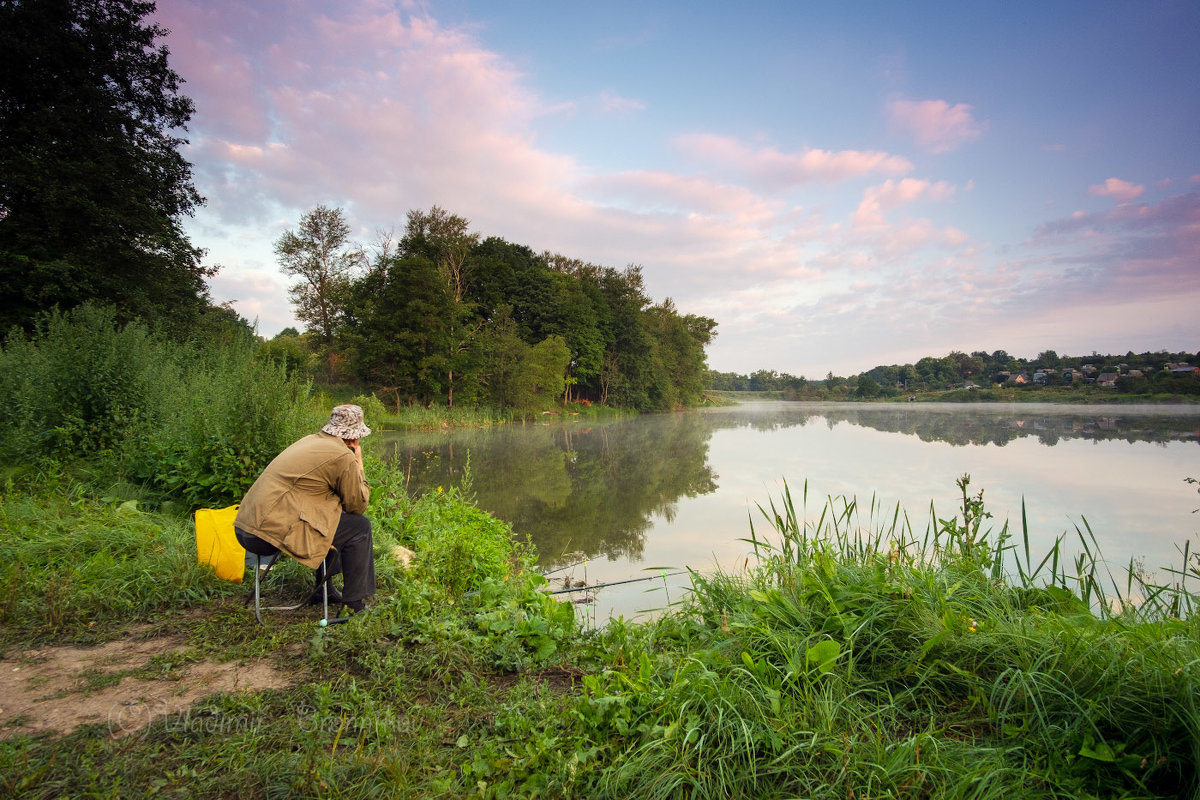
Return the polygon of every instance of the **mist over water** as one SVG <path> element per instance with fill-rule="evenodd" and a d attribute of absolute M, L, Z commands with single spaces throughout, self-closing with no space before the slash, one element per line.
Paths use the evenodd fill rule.
<path fill-rule="evenodd" d="M 410 493 L 460 484 L 468 465 L 476 503 L 531 538 L 552 578 L 595 583 L 650 576 L 659 578 L 601 590 L 587 613 L 630 616 L 682 598 L 687 577 L 664 577 L 658 568 L 737 571 L 747 564 L 751 523 L 760 536 L 771 531 L 761 510 L 790 490 L 798 514 L 815 522 L 829 496 L 857 498 L 861 517 L 889 525 L 897 512 L 921 536 L 934 518 L 950 518 L 958 509 L 957 477 L 970 473 L 972 495 L 981 488 L 996 531 L 1007 518 L 1019 539 L 1023 499 L 1035 560 L 1061 535 L 1068 534 L 1067 550 L 1075 549 L 1077 529 L 1090 528 L 1109 563 L 1119 570 L 1135 558 L 1151 570 L 1183 562 L 1177 548 L 1200 537 L 1200 496 L 1184 477 L 1200 477 L 1200 406 L 1068 406 L 1045 404 L 832 404 L 757 402 L 726 408 L 637 417 L 599 423 L 555 419 L 543 423 L 429 434 L 384 433 L 385 456 L 404 467 Z"/>

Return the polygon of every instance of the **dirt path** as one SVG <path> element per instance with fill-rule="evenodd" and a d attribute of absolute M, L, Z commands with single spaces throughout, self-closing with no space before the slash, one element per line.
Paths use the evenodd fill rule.
<path fill-rule="evenodd" d="M 52 731 L 65 735 L 82 725 L 97 723 L 107 726 L 110 735 L 121 736 L 143 729 L 159 719 L 178 717 L 203 698 L 216 694 L 287 687 L 297 678 L 265 662 L 185 662 L 183 637 L 136 638 L 136 630 L 126 638 L 91 647 L 55 646 L 12 652 L 0 660 L 0 739 L 19 733 L 33 734 Z M 161 678 L 150 678 L 127 673 L 147 667 L 152 661 Z M 180 664 L 171 663 L 171 654 L 180 653 Z"/>

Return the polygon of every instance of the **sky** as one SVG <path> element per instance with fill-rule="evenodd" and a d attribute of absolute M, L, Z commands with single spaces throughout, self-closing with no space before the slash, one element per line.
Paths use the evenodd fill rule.
<path fill-rule="evenodd" d="M 385 232 L 402 233 L 408 211 L 439 207 L 470 220 L 472 232 L 618 269 L 640 264 L 649 297 L 719 323 L 707 356 L 711 369 L 748 374 L 761 368 L 819 379 L 958 351 L 1005 350 L 1015 356 L 1200 350 L 1200 35 L 1200 3 L 1163 1 L 949 2 L 534 2 L 530 0 L 159 0 L 155 20 L 169 30 L 170 61 L 196 105 L 184 149 L 206 203 L 185 228 L 220 273 L 209 282 L 214 301 L 229 301 L 267 337 L 296 324 L 272 244 L 316 205 L 342 208 L 356 241 L 369 249 Z"/>

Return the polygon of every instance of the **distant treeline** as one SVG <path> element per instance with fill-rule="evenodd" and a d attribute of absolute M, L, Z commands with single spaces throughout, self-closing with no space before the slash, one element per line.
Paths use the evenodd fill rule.
<path fill-rule="evenodd" d="M 879 366 L 857 375 L 842 377 L 828 373 L 823 379 L 813 380 L 771 370 L 761 370 L 748 374 L 710 372 L 711 388 L 716 390 L 777 392 L 790 399 L 820 399 L 833 400 L 893 397 L 920 392 L 1005 386 L 1032 391 L 1048 386 L 1097 384 L 1103 378 L 1107 388 L 1118 393 L 1200 394 L 1200 374 L 1191 368 L 1200 366 L 1200 353 L 1162 351 L 1113 355 L 1061 356 L 1052 350 L 1042 351 L 1035 359 L 1015 358 L 1002 349 L 989 353 L 978 351 L 970 354 L 954 351 L 943 357 L 924 357 L 914 364 Z"/>

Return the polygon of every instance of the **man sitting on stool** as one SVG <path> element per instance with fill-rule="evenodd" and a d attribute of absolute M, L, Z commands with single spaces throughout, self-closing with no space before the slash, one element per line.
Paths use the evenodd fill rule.
<path fill-rule="evenodd" d="M 317 571 L 314 591 L 309 604 L 322 603 L 322 584 L 328 582 L 329 599 L 357 613 L 365 608 L 364 600 L 376 592 L 371 521 L 363 515 L 369 501 L 369 487 L 365 477 L 359 440 L 372 432 L 364 423 L 362 409 L 355 405 L 339 405 L 332 410 L 330 420 L 320 431 L 298 440 L 272 460 L 245 495 L 235 519 L 235 536 L 246 550 L 261 555 L 272 555 L 276 548 Z M 340 594 L 332 587 L 332 576 L 344 572 L 344 588 Z M 327 575 L 320 569 L 328 554 Z"/>

